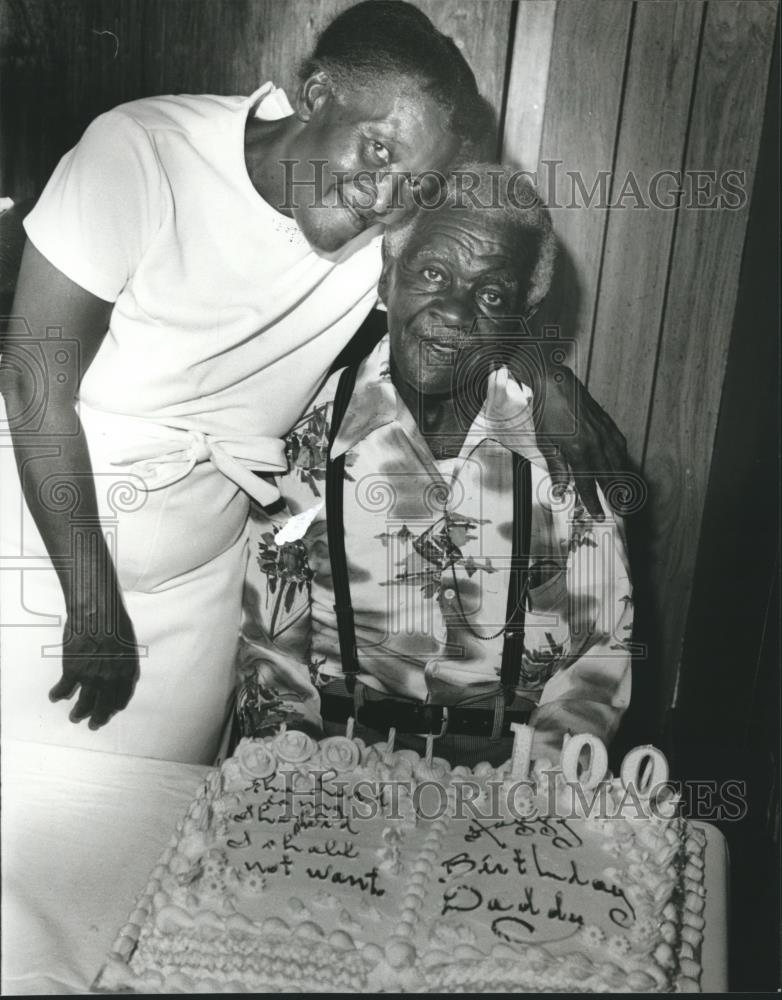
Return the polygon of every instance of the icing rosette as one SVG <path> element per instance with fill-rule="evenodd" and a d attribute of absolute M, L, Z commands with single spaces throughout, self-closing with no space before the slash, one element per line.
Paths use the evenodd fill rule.
<path fill-rule="evenodd" d="M 240 766 L 244 772 L 252 778 L 261 779 L 271 776 L 277 768 L 277 761 L 271 747 L 267 744 L 256 742 L 248 741 L 237 748 L 237 756 Z"/>
<path fill-rule="evenodd" d="M 371 770 L 383 763 L 383 757 L 377 746 L 370 746 L 361 753 L 361 762 L 363 767 L 368 770 Z"/>
<path fill-rule="evenodd" d="M 316 749 L 316 744 L 307 734 L 294 730 L 278 734 L 273 741 L 274 751 L 279 759 L 287 763 L 294 764 L 303 763 L 312 757 Z"/>
<path fill-rule="evenodd" d="M 373 749 L 385 760 L 391 757 L 394 751 L 393 745 L 386 741 L 383 741 L 373 744 Z"/>
<path fill-rule="evenodd" d="M 617 957 L 622 958 L 629 954 L 631 950 L 631 944 L 627 936 L 620 934 L 610 936 L 607 942 L 608 951 Z"/>
<path fill-rule="evenodd" d="M 334 736 L 324 739 L 320 744 L 320 757 L 323 766 L 340 773 L 346 773 L 352 771 L 360 765 L 360 750 L 353 741 L 345 737 Z"/>
<path fill-rule="evenodd" d="M 517 819 L 528 820 L 545 813 L 540 807 L 537 796 L 534 789 L 529 782 L 520 782 L 505 780 L 501 785 L 499 802 L 504 815 Z"/>
<path fill-rule="evenodd" d="M 447 923 L 443 921 L 438 921 L 433 924 L 431 934 L 435 942 L 438 942 L 450 948 L 459 944 L 475 944 L 475 933 L 467 924 Z"/>
<path fill-rule="evenodd" d="M 236 756 L 234 756 L 223 762 L 221 769 L 221 775 L 223 788 L 226 793 L 234 792 L 243 790 L 247 783 L 247 779 L 242 769 Z"/>
<path fill-rule="evenodd" d="M 589 946 L 594 947 L 601 945 L 605 940 L 605 934 L 599 926 L 592 924 L 582 926 L 580 933 L 581 940 Z"/>
<path fill-rule="evenodd" d="M 266 886 L 266 881 L 263 875 L 256 872 L 245 872 L 240 875 L 240 882 L 243 888 L 248 892 L 252 894 L 259 894 L 265 890 Z"/>
<path fill-rule="evenodd" d="M 413 770 L 416 781 L 433 781 L 440 785 L 446 785 L 450 784 L 451 778 L 451 765 L 440 757 L 432 757 L 432 764 L 427 764 L 426 760 L 422 759 L 417 762 Z"/>
<path fill-rule="evenodd" d="M 195 801 L 191 807 L 186 821 L 189 830 L 197 830 L 203 832 L 208 831 L 211 819 L 211 806 L 205 801 L 201 799 Z"/>
<path fill-rule="evenodd" d="M 399 780 L 403 781 L 412 779 L 413 775 L 413 764 L 407 756 L 400 755 L 396 752 L 389 755 L 385 764 L 391 768 L 391 775 L 393 780 Z"/>

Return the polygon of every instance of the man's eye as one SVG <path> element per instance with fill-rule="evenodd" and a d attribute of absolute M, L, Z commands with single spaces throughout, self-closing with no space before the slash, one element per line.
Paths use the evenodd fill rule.
<path fill-rule="evenodd" d="M 504 299 L 501 293 L 493 289 L 484 289 L 479 292 L 479 299 L 486 305 L 493 308 L 497 307 L 503 304 Z"/>
<path fill-rule="evenodd" d="M 444 281 L 444 277 L 441 272 L 434 268 L 430 267 L 426 267 L 422 269 L 421 273 L 425 280 L 428 282 L 436 284 L 440 284 Z"/>
<path fill-rule="evenodd" d="M 376 140 L 370 140 L 369 145 L 370 150 L 374 159 L 382 165 L 387 165 L 391 159 L 390 151 L 388 149 L 383 143 Z"/>

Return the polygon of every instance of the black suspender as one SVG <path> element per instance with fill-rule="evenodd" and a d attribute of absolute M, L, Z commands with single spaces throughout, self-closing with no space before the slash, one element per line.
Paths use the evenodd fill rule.
<path fill-rule="evenodd" d="M 351 690 L 359 669 L 356 647 L 355 628 L 345 547 L 343 490 L 345 454 L 332 459 L 331 449 L 348 405 L 356 379 L 357 365 L 344 369 L 338 384 L 332 413 L 326 471 L 326 499 L 327 529 L 334 595 L 334 605 L 343 670 L 349 677 L 345 680 Z M 513 508 L 512 553 L 500 678 L 501 684 L 508 698 L 514 693 L 520 674 L 524 636 L 530 550 L 531 543 L 532 499 L 531 467 L 528 460 L 513 452 Z"/>
<path fill-rule="evenodd" d="M 512 698 L 520 675 L 525 629 L 525 621 L 531 542 L 532 496 L 531 467 L 529 461 L 513 452 L 513 513 L 511 566 L 506 614 L 506 623 L 501 665 L 500 681 L 509 702 Z"/>
<path fill-rule="evenodd" d="M 346 367 L 339 380 L 333 406 L 328 446 L 326 473 L 326 498 L 327 532 L 334 593 L 334 606 L 343 671 L 351 677 L 352 684 L 359 669 L 356 650 L 355 629 L 345 548 L 343 492 L 345 453 L 332 460 L 331 450 L 352 394 L 357 374 L 357 365 Z"/>

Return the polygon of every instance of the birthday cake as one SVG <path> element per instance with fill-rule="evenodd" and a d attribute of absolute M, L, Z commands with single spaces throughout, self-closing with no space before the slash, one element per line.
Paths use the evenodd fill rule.
<path fill-rule="evenodd" d="M 96 982 L 97 989 L 148 992 L 499 992 L 661 992 L 698 990 L 704 921 L 704 834 L 677 816 L 674 796 L 656 802 L 624 780 L 603 777 L 593 768 L 575 783 L 560 769 L 541 761 L 518 782 L 510 765 L 451 768 L 439 759 L 336 736 L 319 742 L 291 730 L 263 740 L 242 740 L 233 756 L 209 774 L 159 862 Z"/>

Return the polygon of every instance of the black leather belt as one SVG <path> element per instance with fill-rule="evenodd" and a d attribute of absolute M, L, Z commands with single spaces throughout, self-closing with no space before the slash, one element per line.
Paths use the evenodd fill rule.
<path fill-rule="evenodd" d="M 495 714 L 494 709 L 436 705 L 387 699 L 367 701 L 357 707 L 351 697 L 321 692 L 321 713 L 324 720 L 344 725 L 352 715 L 358 724 L 383 732 L 393 727 L 401 733 L 468 735 L 490 738 L 494 729 Z M 510 736 L 512 732 L 510 728 L 511 723 L 524 723 L 528 721 L 531 709 L 509 709 L 505 711 L 500 736 Z"/>

